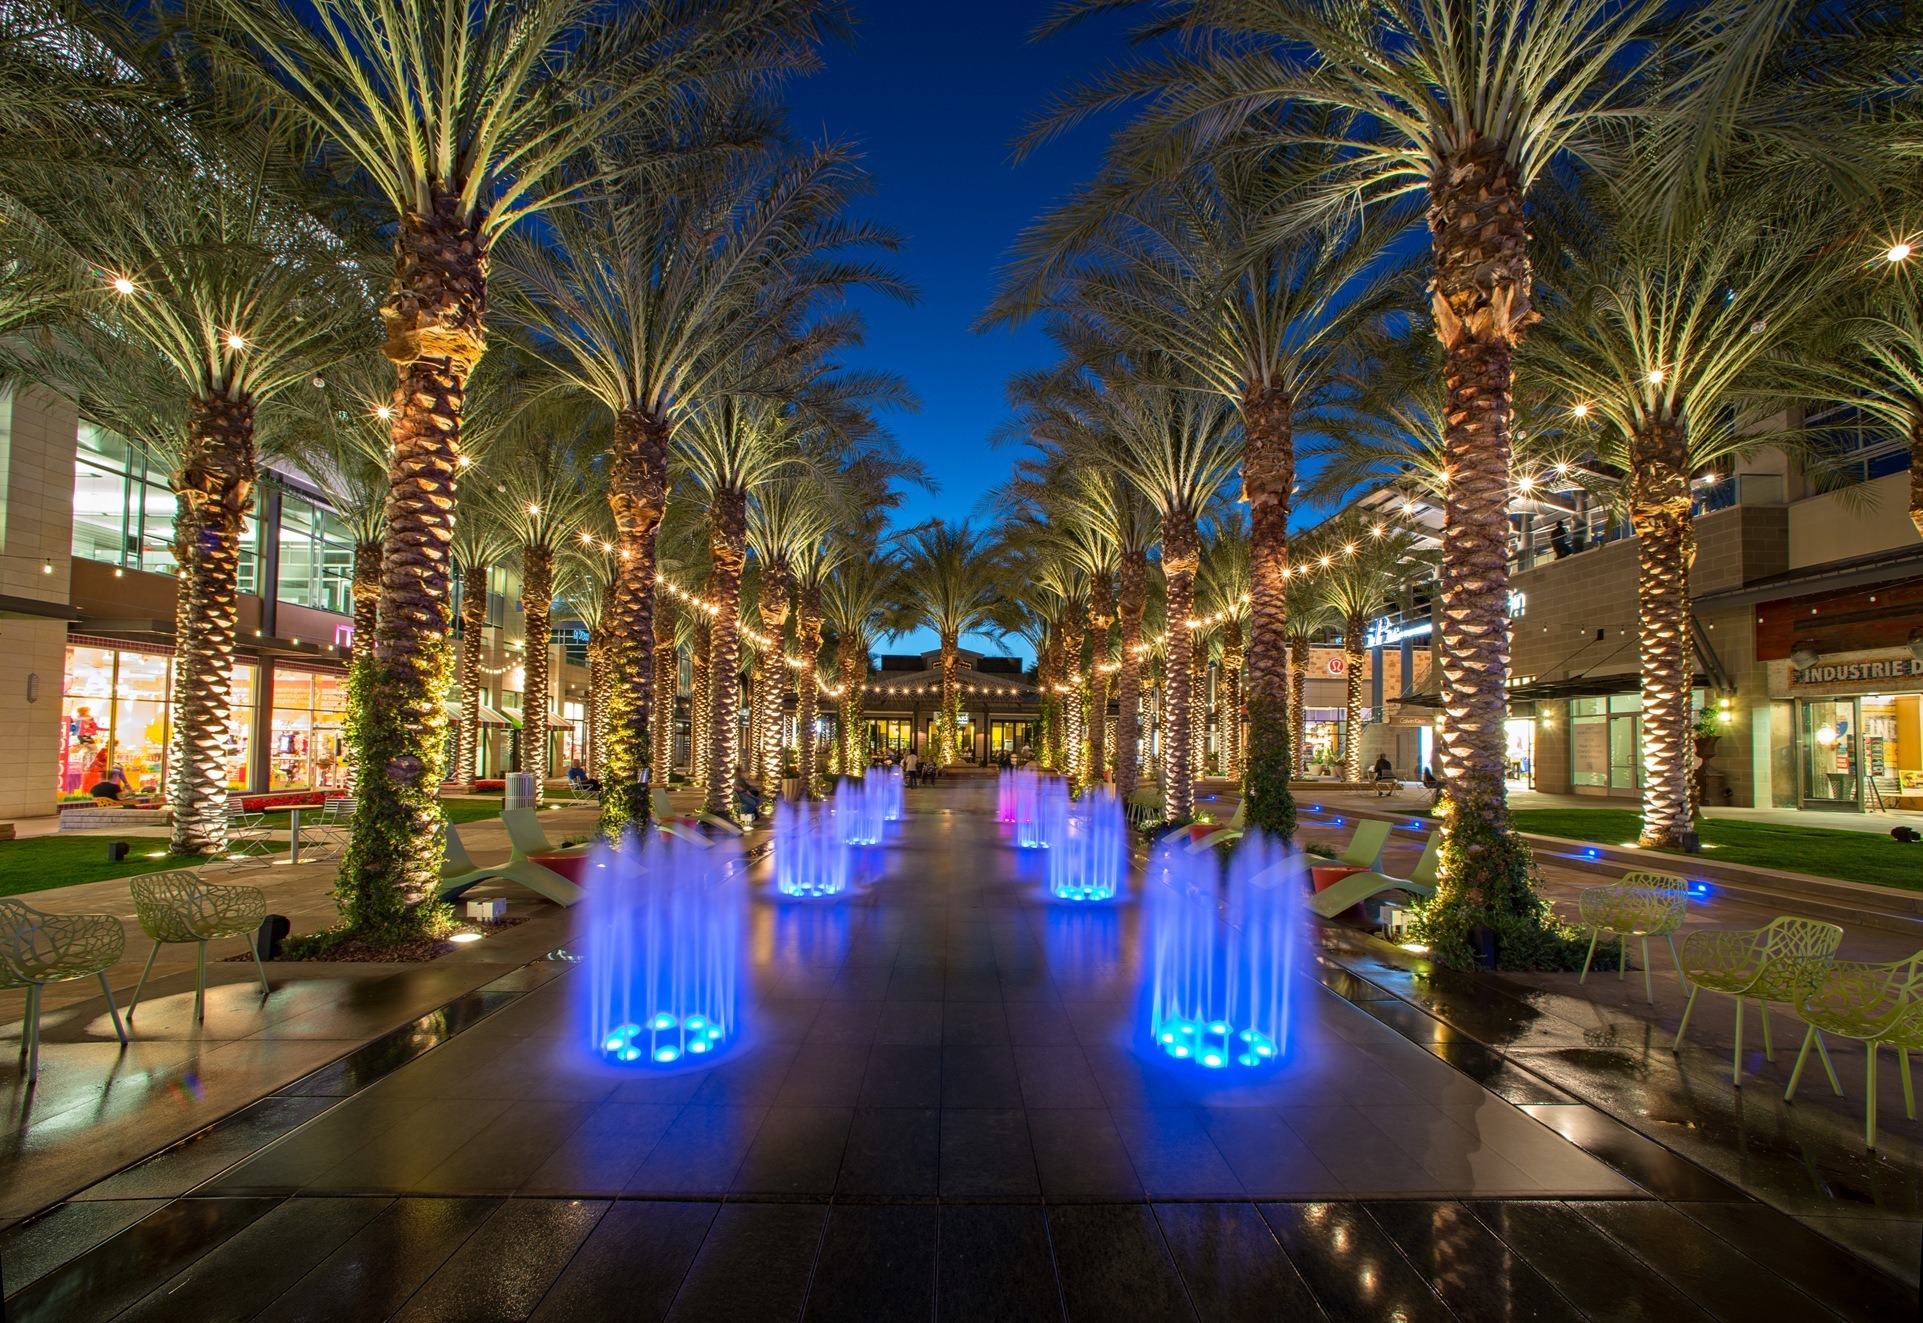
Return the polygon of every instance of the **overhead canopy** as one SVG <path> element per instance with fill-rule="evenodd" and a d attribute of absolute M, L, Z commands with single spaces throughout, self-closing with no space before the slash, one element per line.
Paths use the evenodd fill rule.
<path fill-rule="evenodd" d="M 520 723 L 505 716 L 484 702 L 480 703 L 480 725 L 507 728 L 519 728 Z M 444 707 L 451 721 L 459 722 L 462 716 L 462 705 L 457 699 L 444 700 Z M 566 723 L 561 724 L 566 728 Z"/>

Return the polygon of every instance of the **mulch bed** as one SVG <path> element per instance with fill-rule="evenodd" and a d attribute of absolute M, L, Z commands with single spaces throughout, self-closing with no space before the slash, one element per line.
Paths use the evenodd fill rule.
<path fill-rule="evenodd" d="M 396 945 L 380 946 L 358 939 L 338 944 L 324 953 L 295 961 L 280 956 L 277 962 L 288 963 L 424 963 L 448 954 L 464 945 L 445 938 L 437 939 L 422 938 Z M 463 923 L 456 932 L 475 932 L 491 936 L 527 921 L 522 917 L 508 917 L 497 923 Z M 226 957 L 228 963 L 252 961 L 249 954 Z"/>

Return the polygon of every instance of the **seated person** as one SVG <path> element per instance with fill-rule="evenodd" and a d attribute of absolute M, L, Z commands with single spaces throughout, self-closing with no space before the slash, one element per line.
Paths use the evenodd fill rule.
<path fill-rule="evenodd" d="M 581 760 L 577 758 L 572 760 L 567 770 L 567 778 L 570 785 L 597 794 L 601 789 L 601 783 L 587 774 Z"/>
<path fill-rule="evenodd" d="M 110 778 L 94 784 L 88 792 L 93 798 L 95 805 L 99 807 L 123 807 L 127 806 L 121 797 L 121 786 Z"/>
<path fill-rule="evenodd" d="M 753 818 L 758 816 L 762 800 L 760 793 L 737 771 L 735 782 L 735 799 L 737 812 L 744 817 Z"/>
<path fill-rule="evenodd" d="M 1372 766 L 1372 778 L 1376 785 L 1378 796 L 1393 792 L 1396 783 L 1392 764 L 1385 754 L 1381 754 Z"/>

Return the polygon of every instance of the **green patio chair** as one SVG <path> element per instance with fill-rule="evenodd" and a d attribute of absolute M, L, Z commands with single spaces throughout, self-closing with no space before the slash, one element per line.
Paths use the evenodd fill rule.
<path fill-rule="evenodd" d="M 1702 930 L 1685 936 L 1680 967 L 1691 992 L 1671 1050 L 1679 1052 L 1697 997 L 1703 989 L 1736 997 L 1732 1082 L 1741 1087 L 1744 1001 L 1761 1001 L 1766 1060 L 1775 1061 L 1767 1005 L 1778 1000 L 1797 1007 L 1827 972 L 1844 934 L 1840 926 L 1807 918 L 1783 916 L 1756 930 Z"/>
<path fill-rule="evenodd" d="M 1246 833 L 1246 797 L 1238 802 L 1237 807 L 1226 825 L 1191 843 L 1189 849 L 1191 853 L 1197 853 L 1223 843 L 1234 841 Z"/>
<path fill-rule="evenodd" d="M 197 975 L 194 1016 L 197 1022 L 204 1021 L 207 942 L 227 938 L 244 938 L 258 971 L 264 998 L 272 995 L 255 937 L 266 915 L 266 894 L 257 887 L 213 884 L 188 870 L 171 870 L 134 877 L 130 884 L 139 926 L 155 942 L 126 1014 L 131 1022 L 161 945 L 191 942 L 197 944 Z"/>
<path fill-rule="evenodd" d="M 578 904 L 585 894 L 579 886 L 557 872 L 531 859 L 513 858 L 502 864 L 482 867 L 476 864 L 466 850 L 454 825 L 449 823 L 444 830 L 444 859 L 439 887 L 441 899 L 454 900 L 478 883 L 489 880 L 512 881 L 565 908 Z"/>
<path fill-rule="evenodd" d="M 1640 937 L 1647 1001 L 1654 1004 L 1649 938 L 1662 937 L 1668 944 L 1680 976 L 1683 968 L 1674 941 L 1674 934 L 1684 925 L 1689 884 L 1685 878 L 1660 873 L 1634 872 L 1625 875 L 1618 883 L 1587 888 L 1579 894 L 1579 925 L 1592 931 L 1579 983 L 1585 983 L 1600 935 L 1607 931 L 1619 940 L 1619 980 L 1625 976 L 1628 938 Z"/>
<path fill-rule="evenodd" d="M 500 819 L 508 834 L 511 849 L 510 862 L 522 862 L 537 854 L 573 854 L 586 853 L 589 847 L 584 845 L 564 848 L 551 843 L 542 826 L 536 809 L 507 809 L 501 814 Z"/>
<path fill-rule="evenodd" d="M 656 788 L 650 791 L 650 814 L 656 822 L 677 816 L 667 790 Z"/>
<path fill-rule="evenodd" d="M 1822 1039 L 1825 1033 L 1862 1040 L 1866 1051 L 1866 1148 L 1876 1149 L 1878 1053 L 1883 1044 L 1897 1049 L 1907 1118 L 1918 1117 L 1908 1052 L 1923 1049 L 1923 951 L 1907 959 L 1888 963 L 1832 962 L 1796 1008 L 1808 1026 L 1784 1098 L 1792 1101 L 1812 1045 L 1817 1047 L 1834 1092 L 1840 1097 L 1843 1091 Z"/>
<path fill-rule="evenodd" d="M 27 1079 L 30 1084 L 37 1079 L 42 990 L 46 984 L 98 977 L 116 1034 L 122 1045 L 129 1041 L 105 975 L 124 951 L 125 935 L 120 919 L 108 914 L 48 914 L 16 900 L 0 898 L 0 989 L 26 988 L 27 996 L 20 1054 L 28 1060 Z"/>
<path fill-rule="evenodd" d="M 1358 821 L 1348 845 L 1336 860 L 1336 864 L 1373 871 L 1379 869 L 1381 856 L 1390 836 L 1393 824 L 1387 820 L 1366 819 Z"/>
<path fill-rule="evenodd" d="M 1399 890 L 1412 895 L 1429 896 L 1435 893 L 1441 835 L 1432 836 L 1408 878 L 1396 878 L 1372 869 L 1348 875 L 1310 897 L 1309 908 L 1322 917 L 1330 918 L 1385 891 Z M 1385 833 L 1390 824 L 1382 823 Z"/>

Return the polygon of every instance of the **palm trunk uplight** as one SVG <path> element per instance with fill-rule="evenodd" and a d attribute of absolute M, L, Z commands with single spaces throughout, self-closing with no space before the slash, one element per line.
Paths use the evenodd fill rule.
<path fill-rule="evenodd" d="M 656 593 L 653 629 L 653 672 L 659 684 L 659 698 L 657 715 L 650 725 L 651 750 L 650 765 L 654 770 L 653 780 L 664 787 L 672 771 L 676 700 L 679 684 L 679 667 L 675 639 L 679 610 L 673 598 L 665 593 Z"/>
<path fill-rule="evenodd" d="M 711 743 L 705 805 L 708 812 L 732 817 L 734 783 L 739 769 L 740 660 L 739 619 L 742 576 L 746 561 L 746 493 L 730 490 L 717 494 L 711 515 L 710 549 L 712 568 L 710 591 L 716 611 L 711 623 L 710 652 L 712 699 L 709 726 Z"/>
<path fill-rule="evenodd" d="M 1163 518 L 1163 566 L 1167 582 L 1166 597 L 1169 626 L 1164 661 L 1166 680 L 1164 699 L 1163 755 L 1165 812 L 1170 821 L 1181 823 L 1191 820 L 1194 812 L 1193 757 L 1191 730 L 1194 685 L 1193 656 L 1184 623 L 1193 616 L 1194 579 L 1199 565 L 1200 545 L 1192 516 L 1169 514 Z"/>
<path fill-rule="evenodd" d="M 548 775 L 548 711 L 553 589 L 553 552 L 549 547 L 529 545 L 522 550 L 522 594 L 524 625 L 524 676 L 522 702 L 522 771 L 533 776 L 537 801 Z"/>
<path fill-rule="evenodd" d="M 1239 620 L 1229 619 L 1223 624 L 1223 659 L 1221 671 L 1218 724 L 1222 751 L 1221 774 L 1240 784 L 1244 771 L 1244 754 L 1242 743 L 1243 670 L 1246 660 L 1243 629 Z"/>
<path fill-rule="evenodd" d="M 1136 792 L 1139 782 L 1141 734 L 1141 626 L 1146 603 L 1147 554 L 1132 550 L 1123 554 L 1118 582 L 1119 668 L 1117 673 L 1116 792 L 1124 799 Z"/>
<path fill-rule="evenodd" d="M 1293 838 L 1297 819 L 1289 784 L 1299 758 L 1301 727 L 1292 717 L 1288 658 L 1287 597 L 1289 563 L 1288 524 L 1295 471 L 1291 417 L 1292 400 L 1279 387 L 1251 391 L 1240 406 L 1244 424 L 1243 485 L 1250 508 L 1250 617 L 1247 650 L 1248 743 L 1246 753 L 1246 822 L 1284 840 Z"/>
<path fill-rule="evenodd" d="M 759 610 L 762 632 L 771 641 L 762 649 L 756 671 L 756 686 L 760 705 L 760 742 L 758 774 L 765 795 L 777 790 L 783 777 L 785 757 L 785 698 L 787 671 L 784 662 L 785 637 L 790 611 L 791 578 L 786 566 L 777 560 L 763 563 Z"/>
<path fill-rule="evenodd" d="M 824 628 L 819 585 L 805 582 L 798 595 L 796 642 L 799 663 L 795 670 L 800 775 L 803 795 L 814 795 L 816 778 L 822 771 L 816 730 L 819 714 L 818 664 Z"/>
<path fill-rule="evenodd" d="M 1639 572 L 1639 642 L 1642 696 L 1643 826 L 1639 843 L 1646 848 L 1680 847 L 1692 829 L 1690 789 L 1691 728 L 1689 706 L 1691 684 L 1688 580 L 1695 547 L 1689 483 L 1687 438 L 1681 423 L 1658 421 L 1638 430 L 1632 439 L 1630 483 Z"/>
<path fill-rule="evenodd" d="M 599 832 L 606 839 L 619 842 L 631 826 L 645 832 L 650 814 L 647 776 L 654 703 L 653 613 L 657 571 L 656 535 L 667 504 L 671 424 L 636 410 L 624 410 L 615 417 L 608 495 L 617 531 L 617 567 L 609 629 L 614 648 Z M 656 773 L 665 783 L 665 768 Z"/>
<path fill-rule="evenodd" d="M 1088 613 L 1089 636 L 1091 641 L 1088 673 L 1087 732 L 1088 761 L 1084 779 L 1091 784 L 1105 784 L 1107 777 L 1108 759 L 1106 718 L 1109 692 L 1108 647 L 1110 630 L 1116 619 L 1116 586 L 1113 574 L 1106 572 L 1095 576 L 1090 589 Z"/>
<path fill-rule="evenodd" d="M 191 542 L 181 563 L 179 633 L 176 647 L 173 752 L 169 789 L 174 815 L 170 852 L 179 855 L 216 854 L 225 852 L 231 730 L 231 686 L 238 626 L 238 575 L 240 531 L 256 479 L 252 401 L 197 400 L 189 416 L 189 460 L 175 479 L 176 500 L 187 508 Z"/>
<path fill-rule="evenodd" d="M 1350 615 L 1344 622 L 1345 724 L 1343 745 L 1344 779 L 1351 783 L 1361 782 L 1363 774 L 1361 739 L 1363 727 L 1364 669 L 1367 659 L 1363 646 L 1365 620 L 1359 615 Z"/>

